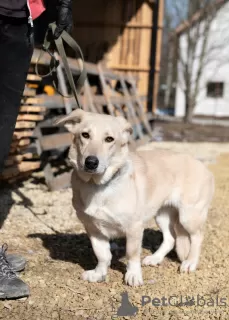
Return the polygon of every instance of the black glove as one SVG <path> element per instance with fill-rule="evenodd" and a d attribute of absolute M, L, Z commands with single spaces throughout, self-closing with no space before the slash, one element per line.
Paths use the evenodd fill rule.
<path fill-rule="evenodd" d="M 73 24 L 72 9 L 72 0 L 59 0 L 59 4 L 57 8 L 57 19 L 56 21 L 57 27 L 54 34 L 54 38 L 56 39 L 60 36 L 63 31 L 64 30 L 68 32 L 70 32 L 72 28 Z"/>

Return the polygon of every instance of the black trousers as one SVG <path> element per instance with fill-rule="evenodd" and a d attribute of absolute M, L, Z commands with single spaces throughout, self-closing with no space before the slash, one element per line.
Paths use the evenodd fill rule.
<path fill-rule="evenodd" d="M 4 163 L 8 155 L 18 113 L 28 71 L 33 51 L 33 37 L 31 28 L 28 23 L 27 19 L 9 18 L 0 16 L 0 173 L 3 171 Z"/>

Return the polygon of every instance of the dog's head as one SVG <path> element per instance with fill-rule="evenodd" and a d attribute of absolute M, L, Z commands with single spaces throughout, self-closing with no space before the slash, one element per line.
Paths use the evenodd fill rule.
<path fill-rule="evenodd" d="M 102 178 L 108 170 L 111 171 L 111 167 L 113 168 L 122 165 L 126 158 L 128 153 L 128 145 L 129 137 L 132 132 L 131 125 L 122 117 L 113 117 L 109 115 L 99 114 L 86 112 L 80 109 L 78 109 L 57 121 L 56 124 L 64 124 L 67 129 L 73 134 L 73 142 L 69 154 L 69 158 L 74 167 L 79 173 L 81 178 L 86 181 L 90 180 L 93 175 L 93 180 L 98 180 L 99 176 L 104 182 Z"/>

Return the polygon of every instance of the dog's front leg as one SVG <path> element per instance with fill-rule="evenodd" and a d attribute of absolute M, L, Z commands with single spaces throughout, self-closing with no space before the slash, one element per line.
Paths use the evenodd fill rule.
<path fill-rule="evenodd" d="M 143 284 L 142 272 L 141 267 L 141 263 L 140 258 L 142 245 L 143 229 L 141 224 L 137 224 L 128 230 L 126 237 L 127 235 L 126 253 L 128 261 L 127 270 L 126 274 L 125 275 L 125 283 L 131 286 L 139 286 Z"/>
<path fill-rule="evenodd" d="M 84 272 L 82 276 L 84 280 L 86 280 L 90 282 L 98 282 L 105 281 L 106 279 L 107 272 L 108 268 L 110 265 L 112 256 L 110 250 L 110 246 L 109 241 L 107 238 L 103 237 L 100 235 L 89 235 L 93 249 L 98 261 L 98 263 L 95 269 L 87 271 Z"/>

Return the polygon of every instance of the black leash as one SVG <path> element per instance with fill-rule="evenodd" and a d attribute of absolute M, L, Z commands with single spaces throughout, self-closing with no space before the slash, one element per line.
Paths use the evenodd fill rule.
<path fill-rule="evenodd" d="M 35 68 L 36 74 L 43 78 L 45 77 L 52 76 L 53 78 L 53 82 L 54 86 L 59 94 L 65 97 L 63 94 L 58 91 L 57 87 L 57 83 L 56 70 L 59 65 L 59 61 L 55 58 L 54 54 L 51 50 L 51 43 L 55 43 L 56 48 L 62 60 L 63 66 L 65 70 L 68 81 L 72 90 L 73 95 L 76 101 L 78 108 L 82 108 L 79 101 L 78 96 L 79 92 L 83 86 L 86 79 L 86 71 L 84 63 L 84 58 L 81 49 L 74 39 L 64 30 L 58 39 L 54 39 L 53 35 L 54 35 L 56 28 L 56 23 L 51 23 L 46 33 L 44 42 L 43 47 L 43 51 L 41 51 L 40 55 L 37 60 Z M 67 57 L 65 51 L 63 42 L 66 42 L 75 52 L 79 56 L 82 61 L 82 69 L 76 83 L 74 81 L 71 70 L 69 66 Z M 50 66 L 50 72 L 44 75 L 40 75 L 38 71 L 38 65 L 44 51 L 48 53 L 51 57 Z M 70 95 L 65 98 L 71 97 Z"/>

